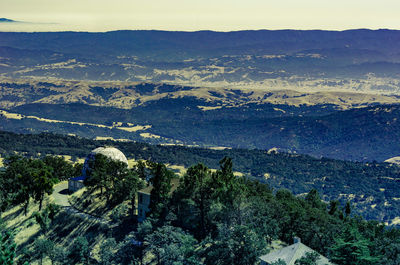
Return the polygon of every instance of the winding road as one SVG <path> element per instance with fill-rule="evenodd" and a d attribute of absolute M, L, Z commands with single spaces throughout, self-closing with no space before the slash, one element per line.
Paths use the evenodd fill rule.
<path fill-rule="evenodd" d="M 63 181 L 63 182 L 56 184 L 53 188 L 52 198 L 53 198 L 55 204 L 63 207 L 65 211 L 71 214 L 79 216 L 83 218 L 88 218 L 95 221 L 106 224 L 111 224 L 110 222 L 102 218 L 97 217 L 81 211 L 71 206 L 71 205 L 68 199 L 69 192 L 68 189 L 68 181 Z"/>

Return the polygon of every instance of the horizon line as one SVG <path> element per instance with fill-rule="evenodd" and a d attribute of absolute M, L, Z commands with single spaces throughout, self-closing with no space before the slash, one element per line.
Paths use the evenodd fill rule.
<path fill-rule="evenodd" d="M 230 30 L 226 31 L 222 30 L 202 29 L 196 30 L 176 30 L 154 29 L 121 29 L 102 31 L 68 30 L 33 31 L 28 31 L 2 30 L 1 27 L 2 23 L 0 21 L 0 33 L 69 33 L 73 32 L 76 33 L 108 33 L 126 31 L 145 31 L 168 32 L 193 33 L 203 32 L 222 33 L 232 33 L 236 32 L 257 31 L 318 31 L 335 32 L 358 31 L 363 31 L 361 30 L 370 31 L 400 31 L 400 29 L 386 28 L 379 28 L 375 29 L 371 28 L 360 28 L 338 29 L 297 29 L 293 28 L 271 29 L 262 28 L 258 29 L 250 29 Z M 4 22 L 4 24 L 13 23 L 21 23 L 16 21 L 14 22 Z M 22 23 L 26 23 L 37 24 L 39 23 L 22 22 Z M 54 24 L 52 23 L 40 23 L 41 24 Z"/>

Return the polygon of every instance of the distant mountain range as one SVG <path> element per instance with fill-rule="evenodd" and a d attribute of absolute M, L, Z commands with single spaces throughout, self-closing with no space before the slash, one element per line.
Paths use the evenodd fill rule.
<path fill-rule="evenodd" d="M 102 33 L 68 32 L 17 33 L 7 32 L 0 33 L 0 70 L 3 76 L 16 77 L 36 77 L 90 80 L 146 81 L 191 85 L 246 86 L 273 86 L 270 81 L 279 78 L 287 81 L 291 85 L 300 83 L 301 88 L 318 88 L 318 85 L 306 83 L 310 78 L 336 82 L 340 80 L 369 80 L 373 78 L 384 78 L 389 79 L 373 83 L 374 89 L 388 91 L 399 90 L 398 83 L 392 84 L 392 79 L 400 79 L 400 31 L 390 30 L 307 31 L 289 30 L 270 31 L 261 30 L 257 31 L 218 32 L 207 31 L 191 32 L 145 31 L 117 31 Z M 361 85 L 352 89 L 370 89 Z M 351 88 L 345 85 L 345 89 Z"/>

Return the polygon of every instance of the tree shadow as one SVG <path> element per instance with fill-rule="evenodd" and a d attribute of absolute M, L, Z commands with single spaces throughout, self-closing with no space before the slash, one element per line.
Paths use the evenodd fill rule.
<path fill-rule="evenodd" d="M 41 230 L 40 230 L 36 232 L 30 236 L 29 237 L 24 243 L 18 244 L 17 248 L 18 248 L 19 252 L 20 251 L 30 245 L 41 235 L 42 235 L 42 234 Z"/>
<path fill-rule="evenodd" d="M 66 195 L 70 195 L 71 193 L 68 189 L 64 189 L 60 191 L 59 190 L 59 194 Z"/>
<path fill-rule="evenodd" d="M 12 220 L 16 218 L 23 213 L 24 210 L 23 207 L 20 207 L 19 209 L 14 212 L 11 212 L 7 214 L 2 213 L 5 214 L 2 217 L 3 220 L 6 221 Z"/>

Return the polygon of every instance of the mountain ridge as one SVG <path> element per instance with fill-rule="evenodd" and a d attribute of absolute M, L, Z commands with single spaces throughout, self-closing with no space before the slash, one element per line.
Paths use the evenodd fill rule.
<path fill-rule="evenodd" d="M 27 33 L 0 32 L 0 47 L 18 48 L 11 54 L 5 50 L 0 52 L 3 76 L 18 77 L 50 77 L 81 80 L 119 80 L 185 83 L 189 84 L 224 82 L 229 86 L 241 81 L 249 86 L 255 85 L 259 82 L 277 78 L 316 78 L 320 77 L 365 79 L 367 75 L 372 73 L 379 77 L 388 77 L 396 79 L 400 78 L 400 51 L 397 45 L 400 41 L 400 30 L 304 31 L 288 30 L 276 31 L 260 30 L 256 31 L 217 32 L 208 31 L 186 32 L 152 31 L 114 31 L 103 33 L 65 32 L 49 32 Z M 64 62 L 75 59 L 82 67 L 66 69 L 56 71 L 48 65 Z M 42 50 L 51 51 L 54 56 L 21 56 L 30 53 L 23 50 L 35 50 L 40 54 Z M 387 63 L 378 65 L 372 63 Z"/>

